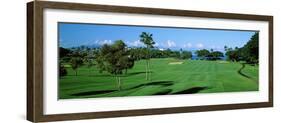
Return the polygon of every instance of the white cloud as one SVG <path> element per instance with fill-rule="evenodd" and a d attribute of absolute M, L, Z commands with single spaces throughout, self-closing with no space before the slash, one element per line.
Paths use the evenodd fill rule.
<path fill-rule="evenodd" d="M 103 41 L 100 41 L 97 43 L 101 45 L 106 44 L 112 44 L 112 40 L 101 40 Z"/>
<path fill-rule="evenodd" d="M 159 46 L 159 43 L 155 42 L 154 46 L 157 47 Z"/>
<path fill-rule="evenodd" d="M 192 44 L 191 43 L 187 43 L 182 46 L 185 48 L 191 48 L 192 46 Z"/>
<path fill-rule="evenodd" d="M 137 46 L 135 47 L 140 46 L 144 46 L 144 44 L 138 40 L 133 42 L 133 46 Z"/>
<path fill-rule="evenodd" d="M 124 42 L 129 46 L 137 47 L 144 46 L 144 44 L 138 40 L 130 42 Z"/>
<path fill-rule="evenodd" d="M 175 47 L 176 47 L 176 43 L 174 41 L 168 40 L 167 39 L 166 45 L 168 48 Z"/>
<path fill-rule="evenodd" d="M 159 49 L 159 50 L 164 51 L 166 49 L 160 48 Z"/>
<path fill-rule="evenodd" d="M 96 43 L 98 41 L 84 41 L 84 42 L 80 44 L 82 45 L 91 45 Z"/>
<path fill-rule="evenodd" d="M 201 49 L 202 48 L 205 46 L 201 43 L 198 43 L 196 46 L 196 47 Z"/>
<path fill-rule="evenodd" d="M 111 44 L 113 43 L 112 40 L 96 40 L 94 41 L 86 41 L 83 43 L 81 44 L 84 45 L 98 45 Z"/>

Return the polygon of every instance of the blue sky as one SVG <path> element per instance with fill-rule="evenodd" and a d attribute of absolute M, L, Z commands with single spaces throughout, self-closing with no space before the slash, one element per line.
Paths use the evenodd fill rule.
<path fill-rule="evenodd" d="M 109 25 L 85 24 L 63 23 L 59 23 L 59 42 L 61 47 L 69 48 L 84 45 L 89 46 L 96 45 L 111 44 L 117 40 L 122 40 L 130 47 L 140 47 L 144 46 L 139 40 L 139 35 L 143 32 L 148 32 L 153 34 L 153 38 L 156 43 L 155 47 L 162 49 L 171 48 L 169 49 L 177 50 L 181 48 L 185 50 L 211 49 L 219 51 L 223 51 L 225 45 L 229 47 L 241 47 L 247 43 L 251 37 L 255 32 L 253 31 L 239 31 L 221 30 L 199 29 L 177 28 L 167 28 L 151 27 L 131 26 Z"/>

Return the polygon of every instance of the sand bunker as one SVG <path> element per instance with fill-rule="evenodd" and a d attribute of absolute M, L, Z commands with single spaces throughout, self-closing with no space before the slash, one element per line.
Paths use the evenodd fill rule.
<path fill-rule="evenodd" d="M 169 64 L 171 65 L 182 64 L 184 63 L 182 62 L 170 62 Z"/>
<path fill-rule="evenodd" d="M 217 63 L 230 63 L 227 61 L 220 61 Z"/>

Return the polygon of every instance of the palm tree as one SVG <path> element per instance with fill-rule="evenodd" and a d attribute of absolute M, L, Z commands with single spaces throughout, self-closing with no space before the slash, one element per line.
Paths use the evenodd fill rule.
<path fill-rule="evenodd" d="M 146 45 L 146 52 L 147 50 L 146 57 L 146 80 L 151 80 L 151 76 L 150 65 L 150 49 L 155 47 L 152 46 L 156 43 L 153 41 L 152 35 L 153 36 L 152 34 L 146 32 L 142 32 L 142 34 L 140 36 L 140 41 Z M 148 73 L 148 71 L 150 75 L 148 78 Z"/>
<path fill-rule="evenodd" d="M 228 48 L 225 44 L 224 49 L 226 52 L 228 49 Z"/>

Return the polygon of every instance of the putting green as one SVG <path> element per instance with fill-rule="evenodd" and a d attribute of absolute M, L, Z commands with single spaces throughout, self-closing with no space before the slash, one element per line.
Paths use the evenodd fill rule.
<path fill-rule="evenodd" d="M 217 61 L 191 60 L 179 61 L 175 61 L 175 59 L 169 58 L 165 58 L 161 59 L 151 59 L 151 81 L 145 80 L 145 68 L 146 62 L 143 60 L 136 62 L 133 69 L 129 69 L 127 74 L 122 75 L 121 80 L 121 85 L 122 89 L 118 92 L 115 77 L 108 73 L 99 73 L 97 68 L 93 67 L 90 69 L 85 66 L 79 67 L 77 77 L 74 72 L 71 68 L 67 68 L 68 75 L 60 78 L 59 81 L 59 99 L 83 98 L 106 97 L 133 96 L 161 95 L 172 94 L 181 94 L 204 93 L 230 92 L 253 91 L 258 91 L 258 66 L 245 65 L 242 70 L 242 64 L 233 62 Z M 174 63 L 176 62 L 182 62 L 181 64 L 169 65 L 170 63 Z"/>

